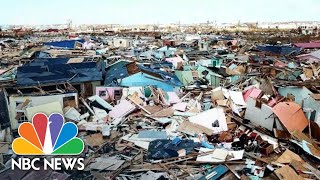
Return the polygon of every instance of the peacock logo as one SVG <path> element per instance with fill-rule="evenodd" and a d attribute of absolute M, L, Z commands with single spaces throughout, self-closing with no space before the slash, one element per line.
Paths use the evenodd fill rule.
<path fill-rule="evenodd" d="M 58 113 L 54 113 L 49 116 L 49 119 L 44 113 L 36 113 L 32 119 L 32 123 L 28 122 L 25 122 L 20 125 L 18 131 L 20 137 L 15 139 L 12 144 L 12 148 L 15 153 L 19 155 L 77 155 L 81 153 L 84 148 L 84 144 L 81 139 L 76 137 L 78 133 L 78 128 L 74 123 L 70 122 L 64 123 L 64 117 Z"/>

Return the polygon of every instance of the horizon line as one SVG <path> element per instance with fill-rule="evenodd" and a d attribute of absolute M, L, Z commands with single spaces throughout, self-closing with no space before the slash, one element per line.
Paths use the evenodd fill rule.
<path fill-rule="evenodd" d="M 211 23 L 218 24 L 236 24 L 240 22 L 240 24 L 253 23 L 320 23 L 320 21 L 314 20 L 300 20 L 296 21 L 251 21 L 225 22 L 220 22 L 214 21 L 204 22 L 184 23 L 179 22 L 163 23 L 136 23 L 132 24 L 122 23 L 96 23 L 92 24 L 88 23 L 72 23 L 72 25 L 118 25 L 123 26 L 142 25 L 188 25 L 207 24 L 213 24 Z M 62 25 L 66 25 L 68 24 L 67 22 L 65 23 L 45 24 L 0 24 L 0 26 L 43 26 Z"/>

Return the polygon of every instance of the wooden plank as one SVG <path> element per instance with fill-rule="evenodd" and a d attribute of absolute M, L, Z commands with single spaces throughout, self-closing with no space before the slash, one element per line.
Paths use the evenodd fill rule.
<path fill-rule="evenodd" d="M 127 98 L 141 109 L 147 113 L 147 114 L 151 115 L 151 113 L 146 109 L 140 105 L 138 104 L 132 99 L 128 96 Z"/>
<path fill-rule="evenodd" d="M 284 166 L 276 170 L 275 169 L 275 173 L 280 180 L 304 180 L 304 178 L 303 178 L 296 173 L 290 166 L 286 165 L 287 166 Z"/>

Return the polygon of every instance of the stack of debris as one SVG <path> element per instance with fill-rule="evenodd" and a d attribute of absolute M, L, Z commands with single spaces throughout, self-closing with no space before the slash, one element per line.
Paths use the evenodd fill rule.
<path fill-rule="evenodd" d="M 319 163 L 320 159 L 320 95 L 319 66 L 312 53 L 312 62 L 303 62 L 309 55 L 299 55 L 297 59 L 294 53 L 282 53 L 290 50 L 300 54 L 299 47 L 277 47 L 276 51 L 268 45 L 246 52 L 248 56 L 237 52 L 236 44 L 228 46 L 229 42 L 215 44 L 204 51 L 196 46 L 192 41 L 176 43 L 176 48 L 165 47 L 150 49 L 150 54 L 145 51 L 129 58 L 123 54 L 128 47 L 117 47 L 113 44 L 112 57 L 105 51 L 98 50 L 108 58 L 102 56 L 89 58 L 85 56 L 69 57 L 66 52 L 81 48 L 85 42 L 81 41 L 65 41 L 44 43 L 54 49 L 64 49 L 64 57 L 53 56 L 42 58 L 31 58 L 22 66 L 6 70 L 0 74 L 1 87 L 0 94 L 1 113 L 0 150 L 1 178 L 20 179 L 51 178 L 58 179 L 216 179 L 258 179 L 262 178 L 297 179 L 320 179 Z M 11 170 L 12 159 L 21 157 L 13 152 L 11 144 L 13 139 L 19 136 L 18 129 L 19 125 L 32 120 L 33 116 L 40 112 L 48 116 L 53 113 L 59 113 L 64 116 L 64 121 L 76 123 L 78 130 L 78 137 L 84 141 L 85 148 L 77 157 L 85 159 L 83 171 L 71 170 L 65 167 L 58 171 L 25 171 Z M 179 55 L 183 43 L 193 51 Z M 148 63 L 141 61 L 142 56 L 148 59 Z M 90 39 L 86 47 L 91 43 L 99 44 Z M 140 41 L 140 48 L 145 47 L 144 43 Z M 84 51 L 88 56 L 87 47 Z"/>

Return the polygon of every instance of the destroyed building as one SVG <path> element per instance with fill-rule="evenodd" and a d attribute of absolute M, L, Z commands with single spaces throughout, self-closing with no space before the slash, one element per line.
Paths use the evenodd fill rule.
<path fill-rule="evenodd" d="M 86 34 L 73 39 L 57 34 L 52 37 L 32 37 L 32 43 L 22 40 L 1 40 L 0 73 L 0 117 L 1 127 L 0 136 L 1 164 L 0 179 L 32 179 L 45 177 L 51 179 L 217 179 L 319 179 L 320 146 L 320 79 L 319 48 L 317 42 L 309 42 L 285 44 L 269 44 L 253 42 L 245 35 L 240 36 L 236 33 L 222 34 L 210 34 L 166 33 L 160 34 L 122 31 L 118 35 L 100 34 L 96 37 Z M 22 157 L 13 152 L 12 141 L 19 136 L 19 126 L 24 123 L 33 121 L 33 116 L 40 112 L 49 117 L 53 113 L 63 114 L 64 122 L 74 122 L 78 130 L 78 137 L 84 141 L 84 150 L 75 157 L 85 158 L 84 171 L 69 170 L 65 167 L 60 171 L 11 171 L 11 158 Z M 54 30 L 49 30 L 42 33 L 47 33 Z"/>

